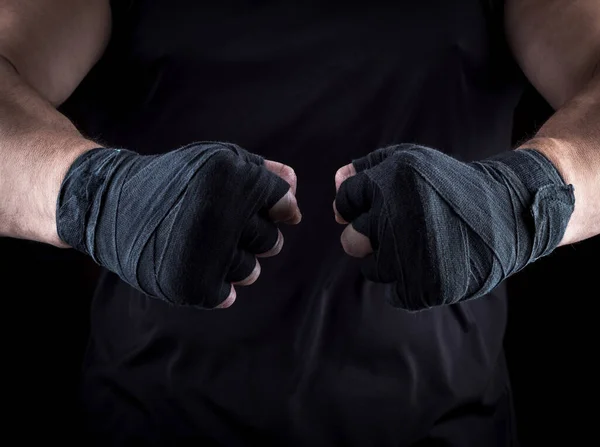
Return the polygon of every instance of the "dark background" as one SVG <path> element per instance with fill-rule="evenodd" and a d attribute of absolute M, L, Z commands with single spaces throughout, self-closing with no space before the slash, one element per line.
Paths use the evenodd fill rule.
<path fill-rule="evenodd" d="M 506 341 L 507 356 L 511 373 L 520 435 L 523 446 L 588 444 L 587 439 L 595 439 L 596 427 L 594 404 L 597 396 L 596 317 L 592 304 L 600 298 L 598 289 L 600 236 L 582 243 L 561 248 L 509 279 L 510 315 Z M 3 434 L 17 436 L 22 440 L 75 440 L 81 426 L 81 413 L 77 405 L 77 388 L 88 329 L 89 304 L 92 296 L 96 269 L 87 258 L 71 250 L 63 250 L 25 241 L 0 239 L 0 272 L 2 305 L 2 401 L 5 416 L 2 421 Z M 532 135 L 552 112 L 546 103 L 531 89 L 525 93 L 515 116 L 515 142 Z"/>
<path fill-rule="evenodd" d="M 590 439 L 597 439 L 598 428 L 596 402 L 598 395 L 598 382 L 599 372 L 596 343 L 599 324 L 595 310 L 600 297 L 600 235 L 583 242 L 559 248 L 550 256 L 539 260 L 508 280 L 509 302 L 509 322 L 505 343 L 522 445 L 529 446 L 559 445 L 563 446 L 590 445 Z M 549 105 L 530 87 L 525 93 L 515 114 L 514 142 L 521 142 L 532 135 L 553 112 Z"/>

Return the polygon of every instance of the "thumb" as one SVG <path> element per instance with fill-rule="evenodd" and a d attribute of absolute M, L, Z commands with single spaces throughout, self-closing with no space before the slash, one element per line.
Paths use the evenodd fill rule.
<path fill-rule="evenodd" d="M 356 170 L 353 164 L 351 163 L 342 167 L 336 172 L 335 177 L 335 181 L 336 193 L 337 193 L 341 184 L 347 179 L 355 175 L 356 175 Z"/>

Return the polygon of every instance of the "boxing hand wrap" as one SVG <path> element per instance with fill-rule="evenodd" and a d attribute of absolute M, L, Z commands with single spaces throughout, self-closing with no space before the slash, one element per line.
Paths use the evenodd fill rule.
<path fill-rule="evenodd" d="M 277 226 L 268 219 L 267 212 L 289 190 L 289 184 L 263 167 L 263 159 L 231 144 L 215 143 L 197 143 L 162 155 L 144 156 L 125 150 L 100 148 L 84 153 L 72 164 L 61 185 L 57 203 L 57 227 L 60 238 L 74 248 L 89 255 L 99 264 L 116 273 L 127 283 L 146 294 L 173 303 L 213 309 L 230 294 L 231 282 L 242 280 L 252 272 L 256 262 L 254 254 L 266 252 L 276 244 L 278 236 Z"/>
<path fill-rule="evenodd" d="M 491 291 L 503 280 L 537 259 L 552 252 L 561 241 L 574 208 L 573 186 L 566 185 L 552 163 L 537 151 L 529 149 L 510 151 L 480 162 L 464 163 L 433 149 L 414 145 L 401 145 L 378 150 L 352 163 L 358 173 L 343 182 L 336 197 L 336 207 L 341 216 L 370 239 L 374 252 L 364 259 L 363 272 L 366 278 L 379 282 L 395 282 L 395 292 L 389 299 L 393 305 L 409 310 L 418 310 L 480 297 Z"/>

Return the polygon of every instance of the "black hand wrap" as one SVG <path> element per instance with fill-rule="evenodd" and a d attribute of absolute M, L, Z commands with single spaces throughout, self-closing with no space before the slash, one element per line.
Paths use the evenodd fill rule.
<path fill-rule="evenodd" d="M 251 273 L 255 265 L 255 254 L 266 252 L 275 245 L 278 237 L 277 226 L 268 219 L 267 212 L 289 189 L 287 182 L 263 168 L 263 159 L 231 144 L 215 143 L 197 143 L 163 155 L 142 156 L 130 151 L 114 149 L 95 149 L 80 156 L 70 168 L 62 184 L 57 203 L 57 225 L 60 238 L 72 247 L 89 255 L 99 264 L 118 274 L 123 280 L 144 293 L 173 303 L 193 305 L 204 308 L 214 308 L 229 295 L 231 282 L 242 280 Z"/>
<path fill-rule="evenodd" d="M 358 173 L 341 184 L 336 200 L 337 211 L 358 230 L 370 238 L 374 252 L 364 260 L 363 273 L 369 279 L 379 282 L 396 282 L 396 293 L 390 299 L 393 305 L 410 310 L 418 310 L 480 297 L 489 292 L 503 280 L 535 260 L 552 252 L 560 242 L 574 208 L 573 186 L 566 185 L 551 162 L 535 150 L 515 150 L 480 162 L 464 163 L 433 149 L 412 145 L 400 145 L 379 150 L 353 162 Z"/>

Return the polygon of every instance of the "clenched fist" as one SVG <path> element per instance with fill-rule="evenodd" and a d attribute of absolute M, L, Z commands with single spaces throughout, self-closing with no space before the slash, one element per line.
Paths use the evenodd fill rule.
<path fill-rule="evenodd" d="M 278 222 L 297 224 L 301 217 L 295 198 L 296 178 L 292 169 L 277 162 L 267 161 L 232 144 L 212 143 L 195 143 L 163 155 L 145 156 L 126 150 L 98 148 L 84 153 L 72 165 L 62 183 L 57 204 L 57 228 L 60 238 L 69 245 L 91 256 L 97 263 L 118 274 L 123 280 L 144 293 L 180 305 L 191 305 L 203 308 L 228 307 L 235 299 L 234 284 L 248 285 L 255 281 L 261 270 L 256 257 L 277 255 L 284 241 L 277 227 Z"/>
<path fill-rule="evenodd" d="M 337 194 L 334 206 L 337 222 L 349 223 L 341 237 L 343 247 L 348 254 L 363 258 L 363 274 L 370 280 L 387 283 L 396 283 L 395 292 L 390 299 L 394 305 L 410 310 L 418 310 L 479 297 L 489 292 L 504 279 L 533 261 L 552 252 L 560 242 L 574 208 L 573 187 L 566 185 L 550 161 L 534 150 L 515 150 L 480 162 L 464 163 L 433 149 L 414 145 L 400 145 L 378 150 L 341 168 L 336 175 Z"/>

